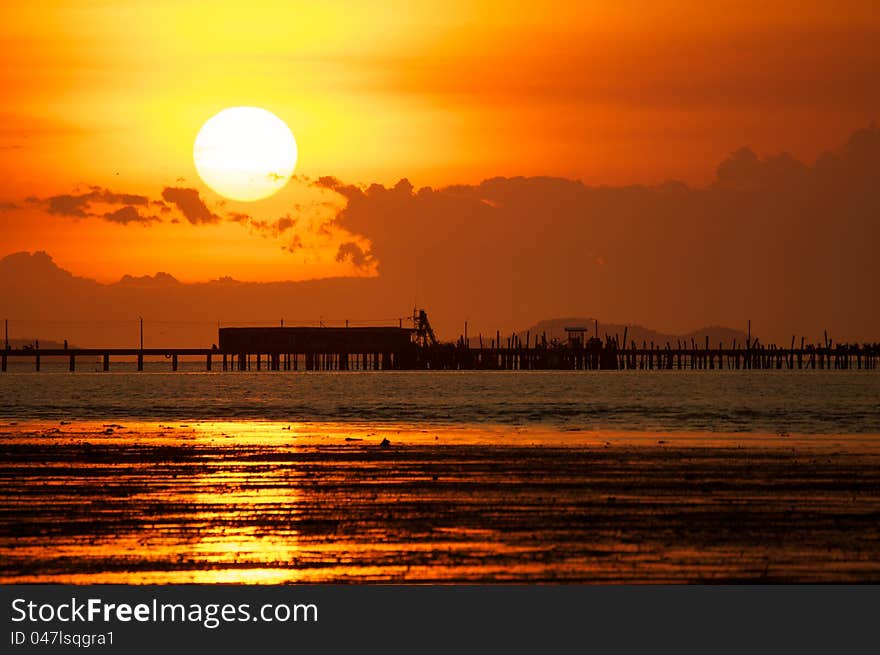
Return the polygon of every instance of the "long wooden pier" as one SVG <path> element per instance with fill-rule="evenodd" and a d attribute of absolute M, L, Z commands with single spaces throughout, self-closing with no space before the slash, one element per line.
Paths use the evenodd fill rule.
<path fill-rule="evenodd" d="M 613 340 L 604 344 L 527 346 L 513 338 L 509 346 L 497 347 L 494 340 L 486 347 L 470 347 L 461 342 L 457 344 L 413 345 L 405 350 L 363 353 L 314 351 L 295 353 L 263 350 L 225 351 L 214 348 L 89 348 L 45 349 L 29 348 L 0 350 L 0 369 L 6 373 L 10 359 L 31 359 L 37 372 L 46 358 L 65 358 L 69 372 L 76 372 L 78 360 L 100 361 L 102 371 L 111 371 L 111 359 L 134 358 L 138 371 L 143 371 L 145 358 L 168 359 L 170 371 L 178 371 L 182 357 L 203 358 L 205 370 L 239 371 L 260 370 L 283 371 L 422 370 L 503 370 L 518 371 L 541 370 L 876 370 L 880 361 L 880 344 L 805 345 L 795 348 L 759 345 L 725 348 L 644 344 L 640 347 L 618 348 Z"/>
<path fill-rule="evenodd" d="M 875 370 L 880 360 L 880 345 L 857 346 L 786 348 L 771 347 L 737 348 L 634 347 L 626 349 L 608 348 L 595 349 L 562 347 L 538 348 L 466 348 L 449 352 L 428 353 L 428 365 L 420 368 L 443 369 L 536 370 L 815 370 Z"/>

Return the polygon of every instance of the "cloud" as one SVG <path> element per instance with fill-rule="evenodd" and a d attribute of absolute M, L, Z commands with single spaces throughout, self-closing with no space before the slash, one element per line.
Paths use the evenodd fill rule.
<path fill-rule="evenodd" d="M 361 270 L 368 269 L 374 262 L 372 255 L 355 242 L 347 242 L 340 245 L 337 251 L 336 257 L 336 261 L 341 263 L 345 262 L 349 262 L 357 269 Z"/>
<path fill-rule="evenodd" d="M 127 205 L 112 212 L 108 212 L 103 215 L 103 218 L 108 221 L 118 223 L 125 225 L 131 223 L 138 223 L 145 225 L 161 220 L 157 216 L 145 215 L 141 214 L 133 205 Z"/>
<path fill-rule="evenodd" d="M 442 316 L 481 321 L 487 326 L 526 325 L 538 316 L 587 314 L 648 322 L 672 331 L 686 331 L 709 321 L 736 326 L 750 318 L 766 334 L 782 340 L 785 329 L 815 335 L 832 323 L 854 336 L 876 334 L 880 311 L 872 300 L 880 270 L 876 249 L 880 230 L 880 129 L 873 126 L 857 131 L 842 148 L 808 165 L 784 153 L 762 157 L 747 149 L 737 150 L 719 164 L 715 181 L 698 189 L 674 181 L 655 186 L 592 187 L 576 180 L 548 177 L 491 178 L 479 184 L 416 189 L 405 179 L 393 186 L 353 186 L 327 176 L 314 183 L 341 196 L 345 202 L 332 227 L 355 236 L 353 243 L 370 243 L 369 250 L 356 249 L 343 240 L 336 259 L 357 264 L 372 258 L 386 294 L 401 298 L 419 298 Z"/>
<path fill-rule="evenodd" d="M 880 313 L 874 300 L 880 265 L 876 250 L 880 235 L 880 129 L 874 126 L 856 131 L 842 147 L 807 164 L 787 154 L 762 155 L 743 147 L 721 160 L 712 183 L 695 189 L 675 180 L 654 186 L 593 187 L 576 180 L 553 177 L 495 177 L 476 184 L 415 188 L 406 178 L 394 185 L 353 186 L 329 175 L 311 181 L 323 201 L 291 209 L 291 215 L 264 221 L 243 213 L 223 213 L 223 220 L 233 221 L 266 238 L 278 238 L 280 247 L 298 257 L 336 260 L 338 274 L 376 276 L 365 308 L 425 304 L 439 330 L 455 336 L 463 319 L 487 329 L 523 327 L 544 316 L 585 316 L 648 323 L 673 334 L 711 323 L 741 326 L 748 318 L 766 339 L 789 342 L 792 332 L 814 338 L 827 328 L 840 339 L 876 339 Z M 207 208 L 195 189 L 167 189 L 162 196 L 173 211 L 165 220 L 194 211 L 198 225 L 221 219 Z M 92 213 L 90 193 L 106 199 L 124 197 L 105 190 L 91 190 L 87 193 L 53 197 L 56 211 Z M 142 219 L 158 204 L 125 204 L 100 211 L 109 213 L 131 206 Z M 336 301 L 328 295 L 320 301 L 332 310 Z M 135 216 L 129 209 L 118 218 Z M 49 207 L 51 200 L 33 199 Z"/>
<path fill-rule="evenodd" d="M 292 239 L 288 243 L 281 246 L 282 250 L 286 251 L 290 253 L 295 253 L 303 248 L 304 246 L 302 239 L 299 235 L 294 235 Z"/>
<path fill-rule="evenodd" d="M 44 207 L 49 214 L 77 218 L 82 218 L 99 216 L 106 217 L 106 213 L 96 213 L 93 209 L 94 204 L 138 206 L 146 206 L 151 201 L 145 196 L 136 194 L 118 193 L 99 187 L 91 187 L 89 192 L 78 194 L 60 194 L 43 199 L 34 197 L 27 198 L 28 202 Z"/>
<path fill-rule="evenodd" d="M 238 212 L 231 212 L 227 214 L 227 220 L 237 223 L 248 228 L 254 233 L 259 234 L 265 238 L 271 237 L 277 238 L 289 230 L 293 229 L 297 224 L 298 220 L 288 215 L 275 220 L 262 220 L 256 219 L 247 214 Z"/>
<path fill-rule="evenodd" d="M 231 212 L 227 214 L 227 218 L 229 221 L 238 223 L 243 225 L 247 225 L 251 221 L 251 217 L 248 214 L 236 212 Z"/>
<path fill-rule="evenodd" d="M 110 204 L 119 204 L 145 206 L 149 204 L 150 200 L 145 196 L 137 194 L 121 193 L 115 193 L 106 189 L 102 189 L 98 187 L 92 187 L 92 193 L 94 196 L 94 200 Z"/>
<path fill-rule="evenodd" d="M 5 201 L 0 201 L 0 212 L 19 210 L 20 206 L 13 202 Z"/>
<path fill-rule="evenodd" d="M 322 176 L 318 178 L 312 183 L 316 186 L 332 190 L 336 190 L 338 188 L 346 186 L 340 180 L 333 176 Z"/>
<path fill-rule="evenodd" d="M 207 206 L 201 198 L 198 191 L 192 188 L 174 187 L 165 187 L 162 192 L 162 198 L 166 201 L 174 204 L 181 212 L 186 219 L 193 225 L 218 223 L 221 219 L 221 216 L 210 211 Z"/>
<path fill-rule="evenodd" d="M 48 214 L 82 218 L 92 215 L 87 210 L 90 206 L 90 201 L 87 194 L 76 196 L 68 194 L 63 194 L 50 197 L 46 200 Z"/>
<path fill-rule="evenodd" d="M 274 226 L 274 228 L 279 234 L 284 232 L 295 227 L 297 221 L 289 216 L 285 216 L 277 220 Z"/>
<path fill-rule="evenodd" d="M 44 198 L 28 197 L 26 201 L 43 209 L 50 214 L 78 219 L 97 218 L 123 225 L 135 223 L 144 226 L 163 221 L 178 225 L 182 218 L 194 225 L 215 224 L 223 219 L 220 214 L 210 210 L 196 189 L 179 187 L 164 187 L 160 199 L 152 199 L 146 195 L 117 192 L 97 186 L 90 186 L 86 192 L 58 194 Z M 299 219 L 289 214 L 273 220 L 258 219 L 242 212 L 227 212 L 224 219 L 247 227 L 252 234 L 267 238 L 279 239 L 298 226 Z M 304 229 L 318 233 L 327 221 L 333 219 L 333 212 L 325 207 L 321 218 L 307 217 Z M 292 252 L 303 247 L 302 241 L 296 239 L 289 242 L 292 247 L 287 249 Z M 18 207 L 13 203 L 0 203 L 0 211 L 12 210 Z M 292 207 L 299 214 L 306 212 L 302 205 L 297 204 Z M 322 233 L 322 237 L 326 239 L 331 235 Z"/>

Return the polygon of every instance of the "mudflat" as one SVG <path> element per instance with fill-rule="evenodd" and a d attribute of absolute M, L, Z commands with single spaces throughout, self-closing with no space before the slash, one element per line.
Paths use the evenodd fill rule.
<path fill-rule="evenodd" d="M 0 582 L 126 583 L 473 582 L 880 582 L 880 436 L 629 434 L 521 430 L 511 427 L 464 429 L 269 423 L 121 424 L 21 422 L 0 427 Z"/>

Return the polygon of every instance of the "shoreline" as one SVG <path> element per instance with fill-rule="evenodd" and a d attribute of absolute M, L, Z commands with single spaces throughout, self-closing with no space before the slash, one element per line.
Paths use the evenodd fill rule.
<path fill-rule="evenodd" d="M 58 440 L 87 438 L 98 442 L 117 443 L 133 437 L 140 442 L 185 440 L 208 441 L 220 439 L 261 443 L 276 443 L 280 441 L 302 446 L 360 442 L 368 444 L 386 439 L 396 445 L 462 445 L 582 447 L 613 445 L 666 445 L 682 447 L 738 447 L 785 448 L 797 447 L 820 448 L 826 447 L 855 452 L 880 450 L 880 433 L 833 434 L 640 430 L 627 430 L 563 428 L 541 425 L 475 424 L 430 422 L 288 421 L 237 419 L 213 420 L 127 420 L 114 417 L 104 420 L 87 419 L 64 421 L 40 419 L 0 419 L 0 441 L 39 440 L 49 438 Z"/>

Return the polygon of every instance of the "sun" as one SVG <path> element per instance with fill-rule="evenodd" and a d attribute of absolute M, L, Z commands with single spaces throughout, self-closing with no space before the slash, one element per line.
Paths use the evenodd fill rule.
<path fill-rule="evenodd" d="M 297 158 L 297 146 L 292 132 L 282 120 L 267 110 L 256 107 L 231 107 L 221 111 L 206 121 L 196 137 L 194 145 L 194 161 L 198 174 L 210 188 L 226 198 L 242 201 L 254 201 L 270 196 L 286 185 L 294 170 Z"/>

